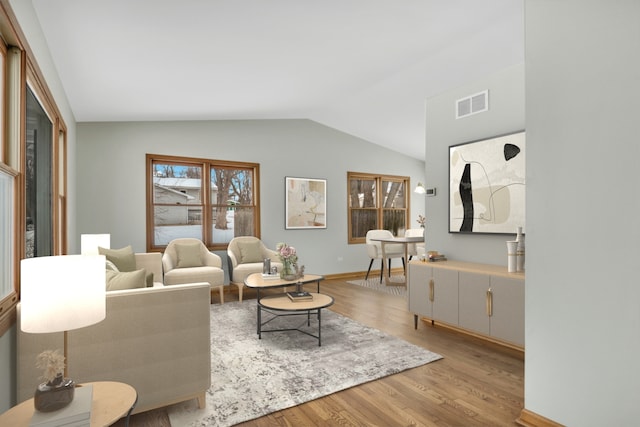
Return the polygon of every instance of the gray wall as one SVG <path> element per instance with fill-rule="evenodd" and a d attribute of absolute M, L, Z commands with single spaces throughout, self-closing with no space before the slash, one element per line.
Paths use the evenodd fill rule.
<path fill-rule="evenodd" d="M 148 153 L 260 163 L 261 230 L 262 238 L 272 249 L 280 240 L 296 247 L 308 273 L 333 274 L 366 270 L 369 261 L 364 245 L 347 245 L 347 171 L 351 171 L 410 176 L 412 185 L 424 179 L 424 162 L 389 150 L 308 120 L 250 120 L 246 121 L 214 121 L 119 123 L 78 123 L 78 235 L 72 237 L 77 241 L 82 233 L 110 233 L 112 248 L 131 244 L 136 251 L 146 250 L 145 205 L 145 154 Z M 284 230 L 284 180 L 286 176 L 327 179 L 327 230 Z M 412 193 L 411 227 L 416 227 L 417 214 L 424 214 L 424 197 Z"/>
<path fill-rule="evenodd" d="M 637 425 L 640 397 L 638 359 L 640 352 L 640 291 L 638 269 L 640 229 L 638 219 L 640 200 L 637 193 L 640 150 L 638 127 L 640 91 L 640 3 L 636 0 L 595 0 L 529 1 L 526 7 L 527 212 L 526 356 L 525 371 L 525 405 L 527 409 L 563 424 L 573 426 L 610 426 Z"/>
<path fill-rule="evenodd" d="M 505 240 L 513 240 L 514 235 L 473 235 L 448 233 L 448 182 L 449 146 L 521 130 L 525 129 L 524 94 L 524 63 L 503 70 L 488 76 L 479 76 L 477 80 L 455 89 L 426 100 L 426 187 L 437 187 L 436 197 L 426 197 L 426 210 L 427 222 L 426 233 L 427 250 L 436 250 L 444 254 L 450 259 L 501 265 L 506 265 L 507 259 Z M 455 100 L 489 89 L 489 111 L 455 120 Z"/>

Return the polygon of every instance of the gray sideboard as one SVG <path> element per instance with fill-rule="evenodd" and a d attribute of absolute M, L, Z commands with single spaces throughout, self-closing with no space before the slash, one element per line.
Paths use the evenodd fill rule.
<path fill-rule="evenodd" d="M 433 262 L 411 261 L 409 265 L 408 297 L 410 310 L 414 315 L 414 322 L 416 329 L 419 317 L 425 318 L 433 324 L 437 323 L 518 349 L 524 350 L 524 292 L 525 276 L 522 272 L 508 273 L 506 267 L 457 261 L 443 261 Z"/>

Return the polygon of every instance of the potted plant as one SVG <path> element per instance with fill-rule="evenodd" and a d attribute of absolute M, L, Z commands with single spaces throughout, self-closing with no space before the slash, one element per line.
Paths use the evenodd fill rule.
<path fill-rule="evenodd" d="M 73 400 L 74 394 L 75 384 L 72 379 L 64 379 L 65 360 L 64 356 L 57 350 L 45 350 L 36 357 L 36 367 L 42 369 L 43 373 L 42 377 L 46 382 L 40 384 L 36 389 L 34 400 L 34 405 L 37 410 L 43 412 L 51 412 L 62 408 L 66 406 Z"/>

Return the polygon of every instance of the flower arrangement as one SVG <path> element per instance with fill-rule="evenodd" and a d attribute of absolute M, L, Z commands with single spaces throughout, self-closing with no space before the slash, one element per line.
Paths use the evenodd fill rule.
<path fill-rule="evenodd" d="M 296 272 L 294 266 L 298 260 L 297 252 L 295 248 L 286 244 L 281 242 L 277 244 L 276 249 L 277 254 L 283 265 L 283 267 L 280 273 L 280 277 L 285 280 L 292 280 L 296 278 Z"/>
<path fill-rule="evenodd" d="M 42 377 L 47 383 L 52 384 L 57 379 L 61 379 L 64 372 L 65 364 L 65 357 L 57 350 L 45 350 L 36 357 L 36 367 L 44 370 Z"/>
<path fill-rule="evenodd" d="M 426 217 L 422 215 L 418 215 L 418 217 L 417 221 L 421 228 L 423 228 L 425 227 Z"/>
<path fill-rule="evenodd" d="M 284 263 L 294 264 L 298 261 L 297 252 L 294 247 L 290 246 L 282 242 L 277 244 L 276 248 L 279 259 Z"/>

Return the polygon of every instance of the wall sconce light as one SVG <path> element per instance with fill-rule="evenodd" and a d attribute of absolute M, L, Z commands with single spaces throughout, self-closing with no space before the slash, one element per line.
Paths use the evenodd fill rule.
<path fill-rule="evenodd" d="M 426 190 L 424 186 L 421 182 L 418 182 L 417 186 L 415 188 L 414 192 L 418 194 L 425 194 L 426 192 Z"/>

